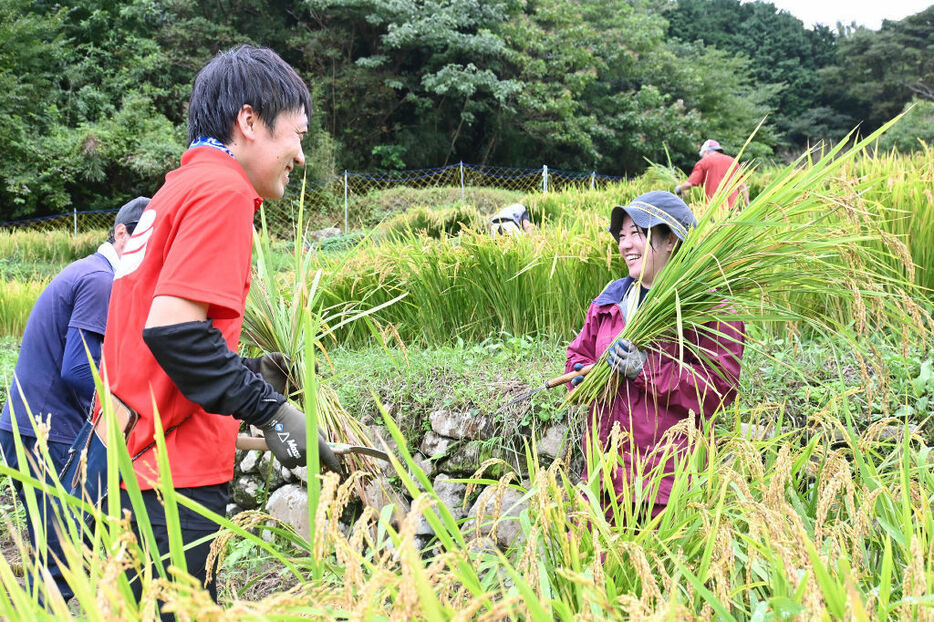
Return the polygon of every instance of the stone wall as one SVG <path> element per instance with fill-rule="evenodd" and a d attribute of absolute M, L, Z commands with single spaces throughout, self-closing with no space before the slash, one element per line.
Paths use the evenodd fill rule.
<path fill-rule="evenodd" d="M 481 533 L 489 533 L 483 518 L 489 515 L 494 506 L 501 507 L 501 516 L 517 516 L 525 506 L 517 492 L 511 489 L 496 494 L 494 487 L 478 491 L 465 501 L 466 485 L 455 480 L 471 477 L 485 460 L 499 458 L 511 465 L 524 479 L 524 444 L 534 436 L 539 459 L 544 467 L 567 449 L 570 435 L 566 423 L 555 423 L 540 430 L 505 429 L 491 417 L 441 410 L 429 414 L 430 430 L 426 432 L 413 455 L 415 462 L 427 475 L 440 499 L 468 531 L 477 529 L 476 518 L 480 515 Z M 306 476 L 304 468 L 290 470 L 283 468 L 270 452 L 237 451 L 235 474 L 232 486 L 233 502 L 228 508 L 228 516 L 249 509 L 263 509 L 272 516 L 294 526 L 300 534 L 308 535 Z M 501 522 L 495 534 L 497 544 L 505 548 L 513 541 L 519 530 L 517 521 Z M 374 426 L 369 429 L 377 447 L 381 447 L 380 438 L 394 452 L 395 445 L 384 429 Z M 419 543 L 424 547 L 431 542 L 433 531 L 424 517 L 418 528 Z M 396 476 L 392 466 L 387 463 L 384 471 L 387 477 Z M 497 477 L 505 470 L 501 467 L 485 474 Z M 580 471 L 579 461 L 571 466 L 572 472 Z M 490 497 L 495 494 L 503 495 L 498 500 Z"/>

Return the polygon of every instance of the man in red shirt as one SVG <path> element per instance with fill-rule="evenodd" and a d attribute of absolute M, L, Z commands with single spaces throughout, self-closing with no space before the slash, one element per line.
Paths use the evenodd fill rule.
<path fill-rule="evenodd" d="M 223 516 L 229 501 L 237 433 L 241 420 L 263 429 L 271 451 L 287 468 L 305 464 L 306 417 L 267 381 L 275 379 L 263 361 L 243 360 L 236 354 L 249 287 L 254 214 L 264 199 L 281 199 L 292 169 L 305 163 L 301 142 L 306 133 L 311 107 L 307 86 L 290 66 L 271 50 L 244 45 L 218 54 L 196 76 L 190 103 L 188 127 L 190 146 L 143 213 L 116 272 L 103 347 L 102 368 L 112 393 L 140 416 L 126 442 L 161 554 L 169 551 L 165 513 L 152 486 L 159 477 L 154 444 L 154 409 L 158 410 L 165 436 L 172 481 L 178 491 Z M 219 526 L 195 513 L 179 507 L 183 541 L 187 543 L 215 533 Z M 210 541 L 186 551 L 187 571 L 204 582 Z M 318 433 L 321 462 L 336 471 L 341 467 Z M 124 490 L 122 507 L 134 511 Z M 216 586 L 212 580 L 207 586 L 216 600 Z"/>
<path fill-rule="evenodd" d="M 695 165 L 687 181 L 675 187 L 675 194 L 681 195 L 683 191 L 693 186 L 703 185 L 708 203 L 724 181 L 728 183 L 735 173 L 738 166 L 735 159 L 723 153 L 720 144 L 715 140 L 709 139 L 703 143 L 699 151 L 700 159 Z M 748 190 L 744 184 L 740 184 L 727 200 L 731 209 L 739 193 L 743 193 L 745 204 L 749 203 Z"/>

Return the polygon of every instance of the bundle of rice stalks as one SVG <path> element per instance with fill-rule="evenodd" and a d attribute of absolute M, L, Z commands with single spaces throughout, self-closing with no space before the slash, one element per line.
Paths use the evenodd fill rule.
<path fill-rule="evenodd" d="M 672 164 L 671 158 L 666 144 L 665 146 L 666 163 L 662 163 L 654 162 L 648 158 L 644 158 L 649 165 L 644 174 L 643 177 L 655 184 L 663 187 L 672 188 L 685 180 L 684 173 L 677 167 Z"/>
<path fill-rule="evenodd" d="M 265 217 L 263 231 L 255 233 L 254 246 L 257 266 L 246 305 L 242 336 L 245 342 L 264 352 L 281 352 L 291 359 L 295 385 L 305 390 L 299 392 L 309 428 L 320 426 L 328 440 L 352 445 L 375 446 L 364 426 L 344 409 L 333 388 L 320 384 L 316 374 L 315 351 L 320 351 L 327 359 L 327 353 L 322 343 L 333 331 L 350 322 L 358 320 L 395 302 L 398 298 L 356 314 L 351 305 L 328 308 L 323 307 L 321 299 L 321 270 L 310 276 L 311 253 L 303 253 L 301 237 L 297 235 L 292 260 L 291 271 L 280 275 L 274 270 L 270 240 L 265 225 Z M 376 490 L 367 487 L 365 481 L 358 486 L 359 497 L 380 508 L 388 502 L 400 503 L 382 475 L 381 464 L 366 456 L 350 455 L 344 458 L 345 469 L 351 472 L 364 471 L 376 484 Z M 309 445 L 312 469 L 318 467 L 316 446 Z M 299 232 L 302 224 L 300 207 L 298 225 Z M 308 478 L 312 484 L 316 478 Z"/>
<path fill-rule="evenodd" d="M 860 212 L 856 206 L 824 192 L 825 183 L 885 130 L 888 125 L 845 150 L 850 135 L 813 163 L 807 155 L 775 177 L 745 210 L 718 220 L 728 197 L 741 177 L 717 193 L 710 208 L 660 274 L 641 305 L 619 335 L 643 349 L 659 339 L 678 341 L 682 349 L 693 347 L 683 337 L 686 331 L 725 319 L 761 322 L 799 322 L 821 333 L 851 334 L 851 326 L 862 332 L 891 330 L 891 337 L 898 338 L 905 327 L 914 327 L 922 341 L 930 338 L 930 319 L 912 297 L 921 295 L 913 284 L 892 268 L 886 255 L 899 252 L 897 239 L 887 246 L 874 216 Z M 617 378 L 612 376 L 604 354 L 582 384 L 566 398 L 571 402 L 589 404 L 615 394 Z M 849 340 L 855 351 L 860 349 L 856 338 Z M 859 182 L 862 187 L 871 186 L 873 180 Z M 704 352 L 693 352 L 704 361 Z"/>

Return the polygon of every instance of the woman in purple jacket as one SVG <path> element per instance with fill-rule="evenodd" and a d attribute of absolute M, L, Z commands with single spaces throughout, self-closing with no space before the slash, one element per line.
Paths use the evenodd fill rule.
<path fill-rule="evenodd" d="M 681 348 L 673 332 L 673 340 L 653 342 L 640 349 L 626 339 L 616 339 L 657 278 L 696 221 L 689 207 L 679 198 L 670 192 L 654 191 L 639 196 L 626 206 L 613 207 L 609 232 L 615 237 L 629 275 L 610 283 L 591 304 L 582 330 L 568 347 L 566 371 L 577 370 L 596 362 L 604 351 L 609 349 L 607 361 L 622 380 L 613 400 L 594 403 L 585 435 L 585 453 L 592 444 L 590 437 L 593 430 L 598 436 L 598 450 L 605 452 L 610 448 L 610 432 L 616 424 L 620 427 L 619 463 L 612 471 L 613 495 L 622 508 L 628 503 L 634 515 L 656 515 L 667 507 L 674 480 L 675 459 L 686 456 L 689 441 L 685 433 L 665 433 L 689 417 L 699 427 L 721 407 L 735 401 L 744 344 L 744 327 L 741 321 L 715 322 L 684 331 L 685 346 Z M 608 518 L 613 518 L 612 502 L 604 498 Z M 654 499 L 652 486 L 660 473 L 661 477 Z M 571 381 L 572 389 L 584 379 L 580 375 Z"/>

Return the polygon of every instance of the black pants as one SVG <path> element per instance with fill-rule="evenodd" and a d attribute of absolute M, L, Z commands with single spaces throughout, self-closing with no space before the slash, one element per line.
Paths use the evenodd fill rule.
<path fill-rule="evenodd" d="M 197 579 L 208 590 L 212 600 L 217 601 L 216 571 L 216 559 L 211 581 L 204 585 L 207 574 L 206 563 L 213 539 L 199 545 L 185 550 L 186 565 L 188 573 Z M 160 557 L 169 554 L 169 540 L 163 507 L 154 490 L 147 490 L 142 493 Z M 219 530 L 219 526 L 180 506 L 179 509 L 182 541 L 185 545 L 215 533 Z M 198 501 L 220 515 L 224 515 L 229 494 L 228 485 L 223 485 L 184 489 L 176 489 L 178 493 Z M 142 594 L 142 587 L 135 571 L 130 570 L 127 574 L 135 598 L 139 601 Z M 125 491 L 121 491 L 121 506 L 132 512 L 133 508 Z M 130 524 L 140 543 L 144 542 L 137 523 L 134 519 Z M 161 614 L 162 621 L 170 622 L 175 619 L 174 614 Z M 163 562 L 167 567 L 170 562 L 166 558 Z"/>

